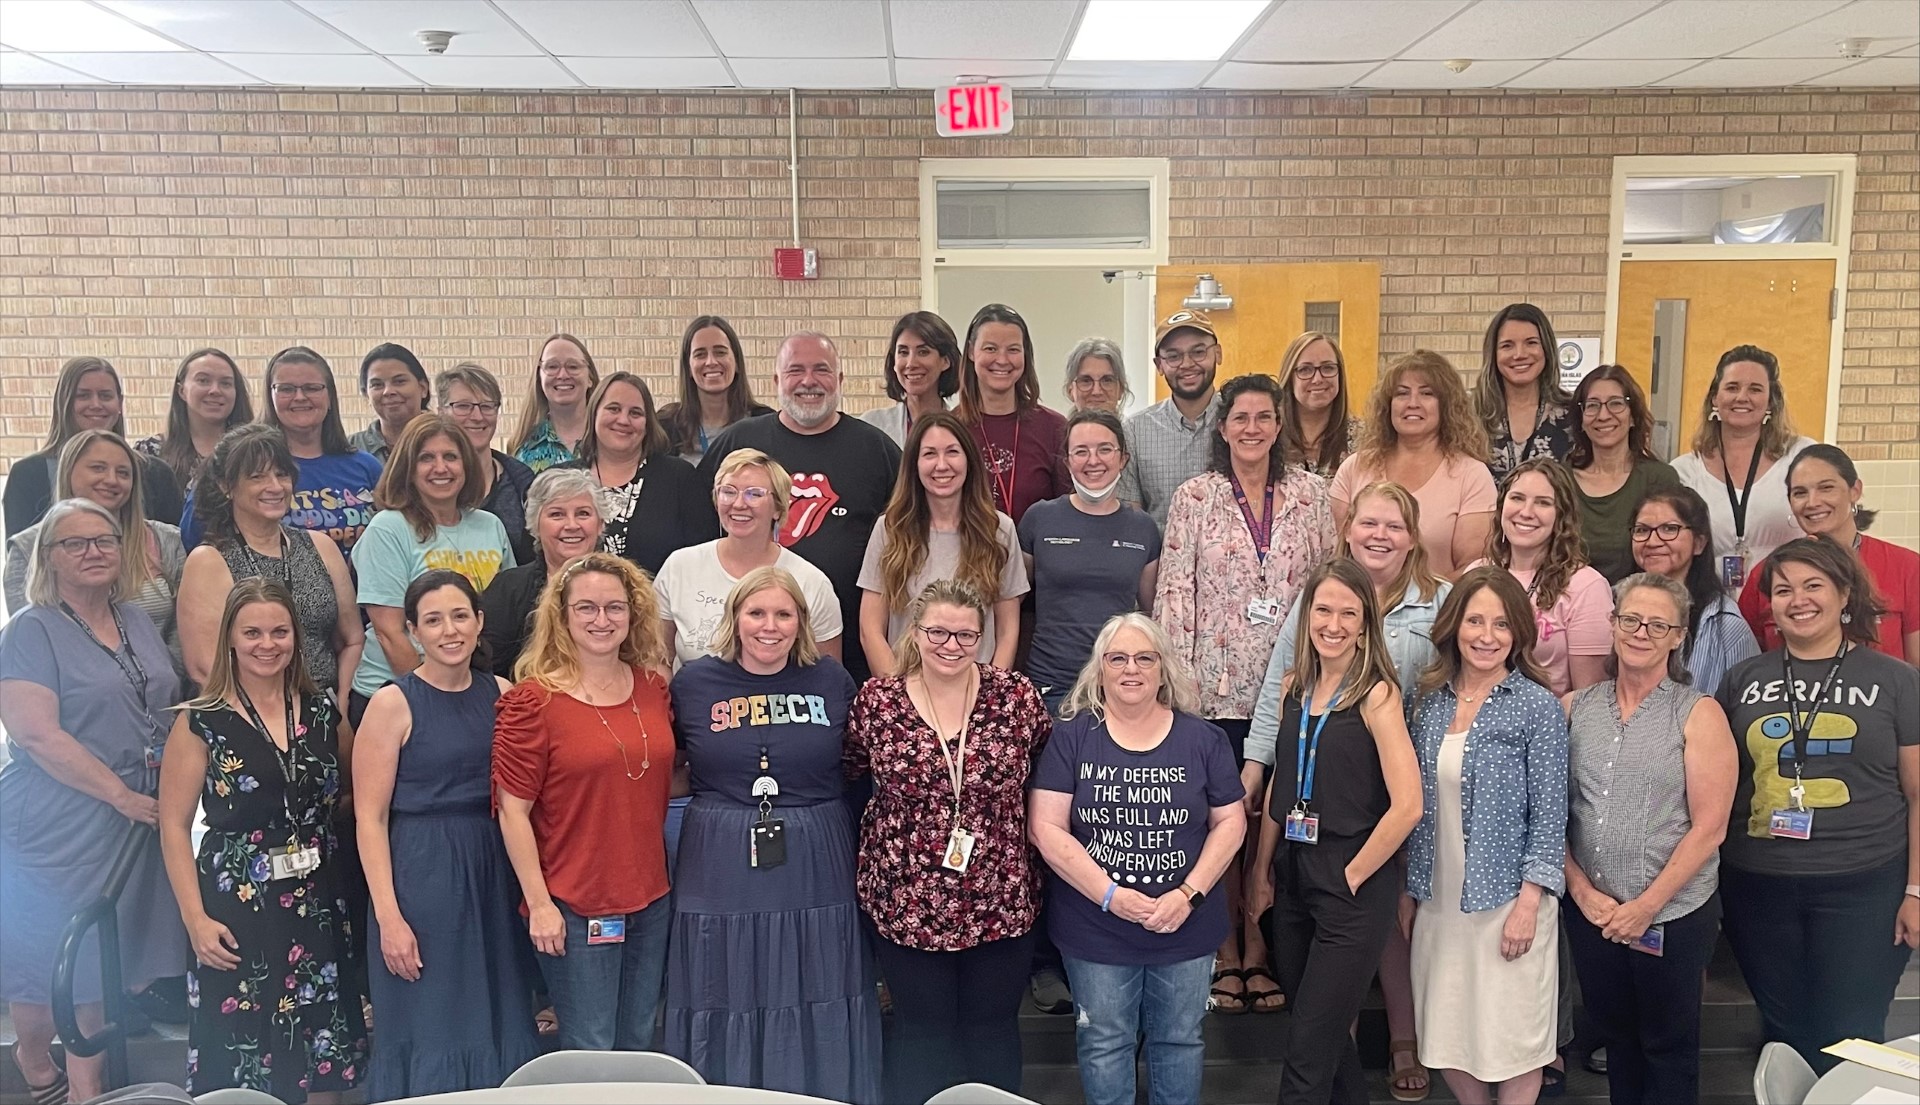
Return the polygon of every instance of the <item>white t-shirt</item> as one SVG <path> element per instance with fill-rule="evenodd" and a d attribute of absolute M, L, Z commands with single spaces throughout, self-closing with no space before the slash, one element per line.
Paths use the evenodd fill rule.
<path fill-rule="evenodd" d="M 718 540 L 673 551 L 653 581 L 663 619 L 675 625 L 676 667 L 707 654 L 723 614 L 726 597 L 739 580 L 724 571 L 717 552 Z M 789 549 L 781 548 L 775 566 L 793 575 L 806 599 L 815 641 L 826 641 L 843 635 L 841 607 L 830 582 L 822 571 Z"/>
<path fill-rule="evenodd" d="M 1788 503 L 1786 474 L 1794 459 L 1814 440 L 1804 436 L 1796 438 L 1783 455 L 1755 479 L 1746 504 L 1747 572 L 1751 572 L 1779 545 L 1803 535 Z M 1671 465 L 1682 483 L 1700 494 L 1707 504 L 1713 530 L 1713 553 L 1720 558 L 1734 553 L 1737 542 L 1732 505 L 1726 481 L 1711 475 L 1699 454 L 1689 452 L 1674 458 Z M 1746 472 L 1735 473 L 1736 489 Z"/>

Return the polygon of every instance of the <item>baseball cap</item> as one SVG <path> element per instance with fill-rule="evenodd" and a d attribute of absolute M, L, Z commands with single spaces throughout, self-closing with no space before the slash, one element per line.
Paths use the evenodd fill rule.
<path fill-rule="evenodd" d="M 1155 333 L 1154 349 L 1157 355 L 1160 346 L 1172 332 L 1182 329 L 1192 329 L 1197 330 L 1217 340 L 1217 335 L 1213 325 L 1204 311 L 1183 309 L 1166 317 L 1158 326 Z"/>

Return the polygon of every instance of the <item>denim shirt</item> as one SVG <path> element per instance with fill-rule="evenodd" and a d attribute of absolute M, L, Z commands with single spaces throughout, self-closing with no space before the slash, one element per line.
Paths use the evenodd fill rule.
<path fill-rule="evenodd" d="M 1410 584 L 1401 602 L 1383 616 L 1383 629 L 1388 651 L 1398 674 L 1404 709 L 1411 712 L 1414 702 L 1414 689 L 1420 675 L 1436 656 L 1431 640 L 1431 628 L 1439 608 L 1451 592 L 1452 584 L 1442 580 L 1432 598 L 1422 601 L 1416 584 Z M 1250 731 L 1245 743 L 1244 760 L 1273 766 L 1282 709 L 1281 690 L 1283 677 L 1293 665 L 1298 630 L 1305 594 L 1297 598 L 1278 636 L 1254 710 Z"/>
<path fill-rule="evenodd" d="M 1560 704 L 1550 691 L 1515 670 L 1491 691 L 1467 733 L 1462 772 L 1462 821 L 1467 839 L 1462 911 L 1472 913 L 1494 908 L 1516 897 L 1525 881 L 1558 895 L 1564 892 L 1564 863 L 1569 783 L 1567 719 Z M 1421 698 L 1410 728 L 1422 774 L 1423 814 L 1408 843 L 1408 893 L 1419 901 L 1431 899 L 1437 828 L 1437 772 L 1442 742 L 1455 714 L 1457 699 L 1451 686 L 1443 686 Z"/>

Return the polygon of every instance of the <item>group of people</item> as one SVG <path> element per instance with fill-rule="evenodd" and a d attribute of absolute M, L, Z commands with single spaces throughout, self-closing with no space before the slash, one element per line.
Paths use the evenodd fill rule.
<path fill-rule="evenodd" d="M 13 1056 L 40 1102 L 101 1092 L 99 1060 L 51 1061 L 50 981 L 60 928 L 98 889 L 129 826 L 157 827 L 160 847 L 123 894 L 123 977 L 144 995 L 185 973 L 191 1089 L 247 1086 L 300 1102 L 363 1087 L 374 1100 L 497 1084 L 542 1046 L 668 1050 L 716 1081 L 854 1102 L 920 1101 L 959 1081 L 1019 1088 L 1021 1002 L 1073 1010 L 1086 1099 L 1130 1103 L 1142 1046 L 1154 1103 L 1199 1100 L 1205 1014 L 1291 1012 L 1282 1100 L 1365 1101 L 1352 1024 L 1376 975 L 1387 1000 L 1394 1097 L 1420 1101 L 1438 1069 L 1459 1101 L 1527 1103 L 1563 1079 L 1576 978 L 1617 1104 L 1696 1098 L 1702 969 L 1724 929 L 1773 1037 L 1809 1058 L 1842 1036 L 1877 1037 L 1920 922 L 1920 554 L 1872 538 L 1853 461 L 1792 431 L 1773 356 L 1745 345 L 1720 358 L 1691 453 L 1659 460 L 1643 389 L 1625 368 L 1601 365 L 1565 394 L 1545 313 L 1516 303 L 1491 320 L 1475 386 L 1433 351 L 1396 358 L 1368 397 L 1351 397 L 1337 340 L 1304 333 L 1269 374 L 1231 376 L 1212 321 L 1183 310 L 1156 327 L 1154 359 L 1170 396 L 1124 419 L 1127 372 L 1114 342 L 1083 340 L 1067 359 L 1068 416 L 1043 406 L 1032 334 L 1017 310 L 990 304 L 960 334 L 930 311 L 902 316 L 887 343 L 884 406 L 857 419 L 841 412 L 842 365 L 831 337 L 803 331 L 779 345 L 776 409 L 755 403 L 734 327 L 703 315 L 685 328 L 673 404 L 562 333 L 541 344 L 516 430 L 495 450 L 503 387 L 476 363 L 430 377 L 410 349 L 379 344 L 359 369 L 376 421 L 348 436 L 329 362 L 305 346 L 272 357 L 257 420 L 239 366 L 211 348 L 182 360 L 164 434 L 129 444 L 114 367 L 79 357 L 61 370 L 46 449 L 14 463 L 6 488 L 8 624 L 0 632 L 0 711 L 13 751 L 0 776 L 0 984 L 20 1034 Z M 74 995 L 83 1027 L 102 1021 L 98 966 L 83 964 Z"/>

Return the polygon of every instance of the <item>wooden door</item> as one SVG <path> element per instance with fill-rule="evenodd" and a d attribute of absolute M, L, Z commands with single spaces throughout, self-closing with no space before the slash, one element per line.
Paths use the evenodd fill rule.
<path fill-rule="evenodd" d="M 1198 275 L 1210 272 L 1236 301 L 1233 309 L 1208 312 L 1223 352 L 1218 381 L 1251 372 L 1277 375 L 1286 346 L 1309 327 L 1309 304 L 1313 305 L 1316 320 L 1329 310 L 1337 310 L 1339 342 L 1348 373 L 1349 411 L 1360 416 L 1378 373 L 1380 266 L 1367 262 L 1330 262 L 1167 266 L 1157 268 L 1155 323 L 1182 308 L 1182 300 L 1192 293 Z M 1169 390 L 1155 368 L 1154 400 L 1165 399 Z"/>
<path fill-rule="evenodd" d="M 1687 303 L 1684 341 L 1680 352 L 1682 388 L 1674 453 L 1688 452 L 1719 356 L 1736 345 L 1752 344 L 1772 352 L 1779 360 L 1787 410 L 1797 431 L 1813 438 L 1825 437 L 1835 260 L 1622 261 L 1617 322 L 1611 355 L 1651 391 L 1656 303 L 1669 299 Z"/>

